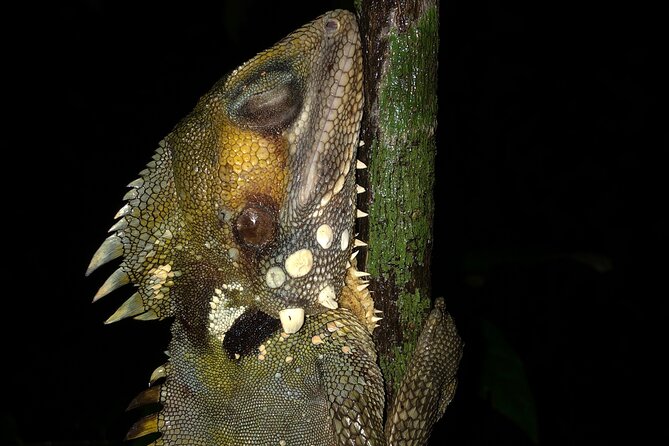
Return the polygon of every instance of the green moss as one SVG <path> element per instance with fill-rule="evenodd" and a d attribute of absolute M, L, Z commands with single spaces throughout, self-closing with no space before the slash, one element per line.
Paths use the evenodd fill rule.
<path fill-rule="evenodd" d="M 379 95 L 379 139 L 371 143 L 369 170 L 374 199 L 369 208 L 369 252 L 366 267 L 372 275 L 398 292 L 397 305 L 399 309 L 403 343 L 392 350 L 390 358 L 382 358 L 381 363 L 385 375 L 397 386 L 403 374 L 430 305 L 428 280 L 415 281 L 416 272 L 422 272 L 426 267 L 432 235 L 435 142 L 437 103 L 438 16 L 436 7 L 431 7 L 411 26 L 401 33 L 396 29 L 391 30 L 388 39 L 389 54 L 386 68 L 380 80 Z"/>
<path fill-rule="evenodd" d="M 392 348 L 389 356 L 381 358 L 380 365 L 384 373 L 386 380 L 393 383 L 393 387 L 395 392 L 399 391 L 399 386 L 410 361 L 412 354 L 422 327 L 424 316 L 428 311 L 430 307 L 430 300 L 429 296 L 421 297 L 420 290 L 415 290 L 415 293 L 402 293 L 398 298 L 398 303 L 400 314 L 400 321 L 404 329 L 404 338 L 402 344 Z"/>
<path fill-rule="evenodd" d="M 354 5 L 355 11 L 359 14 L 362 10 L 362 6 L 363 0 L 354 0 Z"/>
<path fill-rule="evenodd" d="M 431 235 L 431 224 L 434 207 L 433 193 L 435 144 L 434 135 L 437 108 L 436 83 L 436 66 L 437 44 L 434 37 L 436 30 L 436 8 L 426 13 L 416 26 L 401 34 L 393 30 L 389 37 L 389 63 L 379 91 L 380 137 L 371 147 L 370 172 L 375 199 L 370 208 L 370 257 L 368 267 L 375 276 L 387 277 L 392 273 L 398 286 L 405 286 L 411 279 L 413 266 L 423 266 L 426 256 L 426 248 Z"/>

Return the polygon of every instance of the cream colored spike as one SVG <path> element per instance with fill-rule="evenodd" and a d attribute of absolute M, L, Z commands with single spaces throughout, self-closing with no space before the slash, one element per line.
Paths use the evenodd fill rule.
<path fill-rule="evenodd" d="M 106 239 L 94 254 L 85 274 L 87 276 L 91 274 L 96 269 L 102 265 L 121 256 L 123 253 L 123 245 L 119 237 L 112 235 Z"/>
<path fill-rule="evenodd" d="M 141 187 L 144 183 L 144 182 L 143 178 L 137 178 L 137 179 L 128 184 L 127 187 L 137 188 Z"/>
<path fill-rule="evenodd" d="M 352 272 L 353 276 L 360 278 L 361 277 L 363 277 L 370 276 L 371 274 L 367 272 L 356 270 L 355 270 Z"/>
<path fill-rule="evenodd" d="M 158 379 L 165 378 L 167 374 L 166 369 L 164 365 L 161 365 L 152 372 L 150 379 L 149 385 L 153 385 Z"/>
<path fill-rule="evenodd" d="M 128 214 L 132 211 L 132 207 L 128 204 L 126 204 L 121 208 L 119 210 L 114 217 L 116 219 L 120 218 Z"/>
<path fill-rule="evenodd" d="M 108 231 L 109 232 L 114 232 L 125 229 L 128 225 L 126 219 L 121 219 L 115 223 Z"/>
<path fill-rule="evenodd" d="M 103 284 L 94 296 L 93 301 L 94 302 L 107 295 L 113 291 L 129 283 L 130 281 L 129 275 L 120 268 L 115 270 Z"/>
<path fill-rule="evenodd" d="M 123 200 L 131 200 L 137 198 L 138 194 L 137 190 L 135 189 L 131 189 L 127 191 L 123 198 Z"/>
<path fill-rule="evenodd" d="M 369 283 L 368 282 L 364 282 L 357 286 L 357 291 L 362 291 L 366 289 L 369 285 Z"/>
<path fill-rule="evenodd" d="M 108 318 L 105 322 L 105 324 L 110 324 L 129 317 L 135 316 L 145 311 L 143 301 L 139 293 L 135 293 L 117 309 L 117 311 Z"/>
<path fill-rule="evenodd" d="M 354 239 L 354 247 L 364 247 L 369 245 L 363 241 L 358 239 Z"/>
<path fill-rule="evenodd" d="M 159 319 L 159 317 L 155 311 L 151 309 L 149 309 L 149 310 L 134 317 L 133 318 L 133 319 L 141 321 L 146 321 L 155 320 Z"/>

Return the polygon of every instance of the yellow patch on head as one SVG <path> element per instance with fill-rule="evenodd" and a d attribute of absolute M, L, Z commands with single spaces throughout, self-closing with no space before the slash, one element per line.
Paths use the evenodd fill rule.
<path fill-rule="evenodd" d="M 266 195 L 274 199 L 277 204 L 281 202 L 285 191 L 288 178 L 287 163 L 287 142 L 280 136 L 265 137 L 250 130 L 241 129 L 226 121 L 223 125 L 223 129 L 218 133 L 219 137 L 218 143 L 219 159 L 218 174 L 222 184 L 221 200 L 234 209 L 243 205 L 245 198 L 252 194 Z"/>

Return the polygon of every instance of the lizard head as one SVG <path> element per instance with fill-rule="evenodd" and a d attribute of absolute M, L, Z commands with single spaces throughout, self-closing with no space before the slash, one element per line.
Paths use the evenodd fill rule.
<path fill-rule="evenodd" d="M 289 35 L 273 47 L 257 55 L 217 83 L 159 145 L 151 161 L 132 184 L 109 236 L 92 258 L 87 274 L 109 261 L 122 256 L 121 265 L 100 288 L 94 301 L 125 284 L 132 284 L 138 289 L 107 322 L 129 317 L 146 320 L 177 316 L 189 327 L 204 327 L 222 338 L 233 320 L 249 310 L 259 311 L 280 320 L 285 333 L 299 331 L 305 316 L 338 307 L 354 243 L 356 150 L 363 103 L 360 42 L 355 17 L 347 11 L 331 11 Z"/>

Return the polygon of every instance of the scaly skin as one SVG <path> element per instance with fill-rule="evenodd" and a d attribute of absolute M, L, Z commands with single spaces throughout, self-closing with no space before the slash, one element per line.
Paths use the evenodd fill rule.
<path fill-rule="evenodd" d="M 131 408 L 158 402 L 161 409 L 134 424 L 127 437 L 131 439 L 158 432 L 160 445 L 425 445 L 431 428 L 452 398 L 461 347 L 454 325 L 439 299 L 428 319 L 407 376 L 383 426 L 384 405 L 383 382 L 371 336 L 379 319 L 362 273 L 356 269 L 354 249 L 362 244 L 354 239 L 355 194 L 362 189 L 355 185 L 356 152 L 363 102 L 360 40 L 354 15 L 342 10 L 329 12 L 301 28 L 222 79 L 201 99 L 194 110 L 162 141 L 153 158 L 131 187 L 110 236 L 95 253 L 87 274 L 108 261 L 123 256 L 120 267 L 102 286 L 94 301 L 130 282 L 138 290 L 107 322 L 130 317 L 141 320 L 173 318 L 167 363 L 154 371 L 149 389 L 132 401 Z"/>

